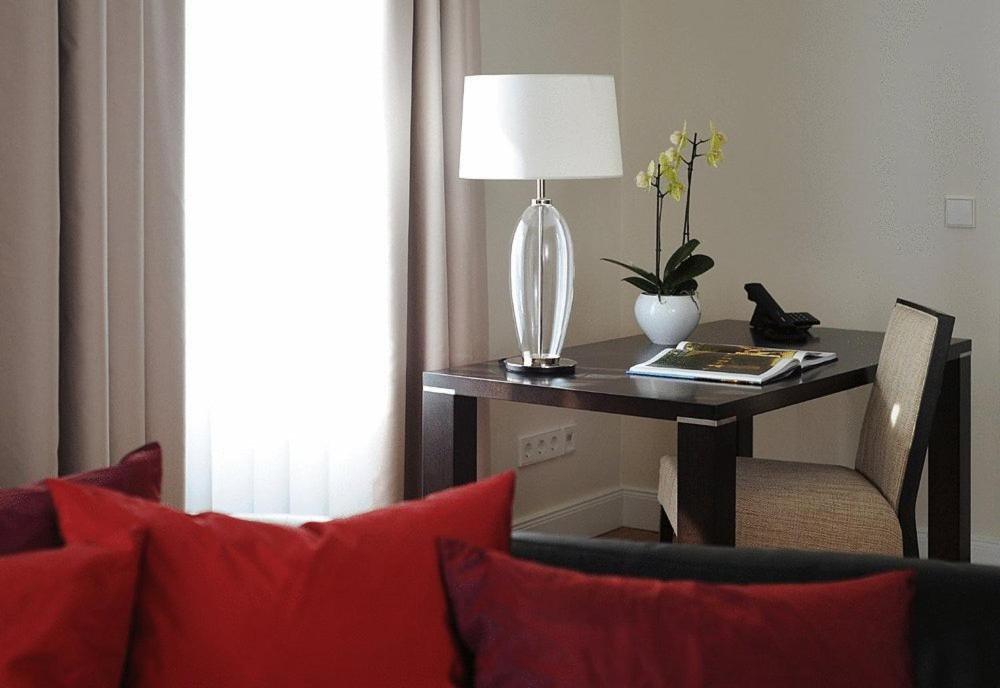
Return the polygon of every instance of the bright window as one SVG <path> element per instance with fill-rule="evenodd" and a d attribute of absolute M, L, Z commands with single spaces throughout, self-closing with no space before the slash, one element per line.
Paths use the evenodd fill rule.
<path fill-rule="evenodd" d="M 384 66 L 385 5 L 381 2 L 209 0 L 187 3 L 186 91 L 187 507 L 194 510 L 344 514 L 368 508 L 378 501 L 382 466 L 375 458 L 383 449 L 395 398 L 387 369 L 393 309 L 404 292 L 393 284 L 389 266 L 393 249 L 383 178 L 387 157 Z"/>

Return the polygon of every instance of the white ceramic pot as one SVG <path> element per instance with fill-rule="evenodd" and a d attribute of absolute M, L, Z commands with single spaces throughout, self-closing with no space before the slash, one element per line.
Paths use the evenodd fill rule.
<path fill-rule="evenodd" d="M 701 315 L 700 304 L 696 295 L 672 296 L 659 296 L 651 294 L 639 294 L 634 306 L 634 313 L 639 326 L 651 341 L 659 345 L 670 346 L 686 340 L 699 323 Z"/>

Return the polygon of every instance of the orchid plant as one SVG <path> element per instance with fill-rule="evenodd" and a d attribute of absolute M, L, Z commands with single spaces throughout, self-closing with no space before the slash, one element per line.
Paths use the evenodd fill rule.
<path fill-rule="evenodd" d="M 699 287 L 696 278 L 714 267 L 714 261 L 707 255 L 693 253 L 701 242 L 690 238 L 690 210 L 691 190 L 695 160 L 704 157 L 711 168 L 718 167 L 723 158 L 723 147 L 727 137 L 710 122 L 710 137 L 699 139 L 697 132 L 689 138 L 686 121 L 682 129 L 674 132 L 670 137 L 671 146 L 650 161 L 646 169 L 636 175 L 636 187 L 648 191 L 655 190 L 656 204 L 655 227 L 655 264 L 652 272 L 624 262 L 608 258 L 601 259 L 631 271 L 636 275 L 623 278 L 624 281 L 638 288 L 644 293 L 661 296 L 682 295 L 693 295 Z M 685 211 L 681 246 L 668 258 L 661 274 L 661 255 L 662 249 L 661 232 L 663 204 L 667 196 L 678 202 L 685 199 Z M 681 164 L 687 167 L 687 184 L 681 178 Z M 708 152 L 698 151 L 704 144 L 708 144 Z"/>

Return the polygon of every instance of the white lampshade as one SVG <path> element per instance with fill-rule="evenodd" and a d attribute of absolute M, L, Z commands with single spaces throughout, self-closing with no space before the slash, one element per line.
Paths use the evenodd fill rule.
<path fill-rule="evenodd" d="M 622 171 L 618 116 L 613 75 L 547 75 L 497 75 L 469 76 L 465 78 L 459 177 L 467 179 L 576 179 L 621 177 Z"/>

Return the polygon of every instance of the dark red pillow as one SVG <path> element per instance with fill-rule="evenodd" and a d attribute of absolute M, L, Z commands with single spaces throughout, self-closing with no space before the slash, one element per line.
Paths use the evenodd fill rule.
<path fill-rule="evenodd" d="M 683 581 L 671 582 L 584 574 L 530 563 L 455 541 L 440 542 L 444 578 L 459 632 L 474 655 L 476 688 L 609 686 L 686 687 L 738 686 L 742 688 L 911 686 L 911 663 L 908 636 L 913 587 L 913 572 L 901 571 L 830 583 L 751 585 L 716 585 Z"/>
<path fill-rule="evenodd" d="M 62 548 L 0 557 L 0 686 L 7 688 L 106 688 L 119 685 L 124 667 L 135 593 L 139 554 L 137 543 L 124 539 L 113 547 L 101 548 L 85 545 L 73 545 Z"/>
<path fill-rule="evenodd" d="M 436 545 L 438 536 L 458 538 L 483 546 L 509 550 L 514 475 L 510 473 L 355 517 L 292 528 L 241 520 L 218 514 L 191 515 L 112 492 L 59 481 L 48 481 L 65 538 L 71 543 L 101 543 L 132 527 L 141 527 L 147 535 L 136 607 L 136 620 L 125 685 L 144 688 L 198 686 L 217 688 L 366 686 L 447 686 L 467 675 L 448 615 Z"/>
<path fill-rule="evenodd" d="M 0 489 L 0 555 L 57 547 L 63 544 L 57 525 L 56 516 L 48 490 L 41 483 L 30 486 L 6 489 Z M 151 443 L 129 453 L 116 466 L 68 476 L 67 480 L 107 488 L 145 499 L 159 502 L 162 473 L 161 449 L 158 443 Z"/>

